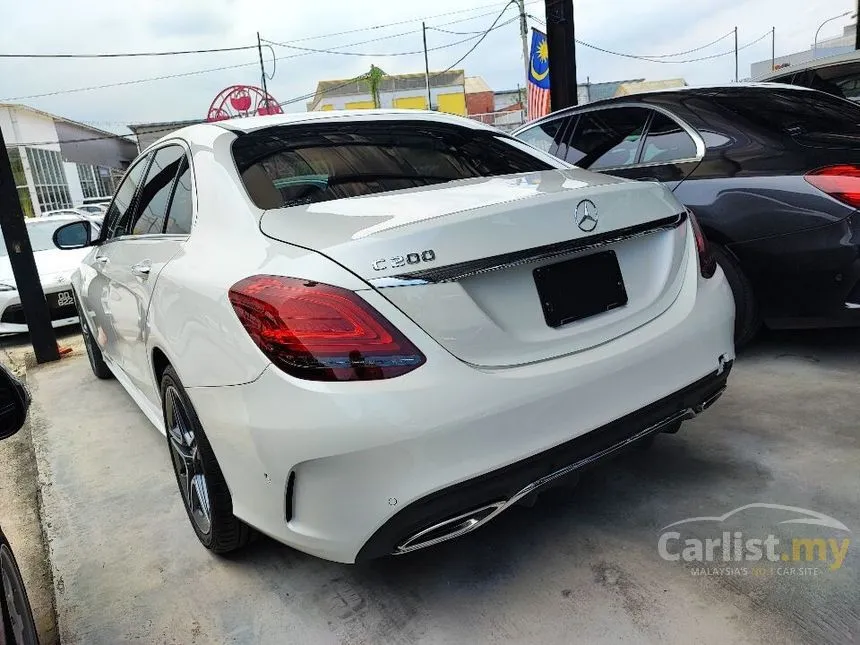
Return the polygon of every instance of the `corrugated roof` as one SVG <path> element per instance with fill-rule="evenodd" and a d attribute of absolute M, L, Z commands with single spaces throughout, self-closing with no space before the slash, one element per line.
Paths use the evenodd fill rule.
<path fill-rule="evenodd" d="M 589 100 L 594 101 L 610 98 L 616 95 L 617 89 L 623 84 L 639 82 L 645 80 L 640 78 L 638 79 L 632 79 L 616 81 L 587 84 L 580 84 L 579 87 L 587 88 Z"/>
<path fill-rule="evenodd" d="M 618 87 L 613 96 L 625 96 L 641 92 L 656 91 L 688 86 L 686 82 L 683 78 L 668 79 L 649 81 L 624 82 Z"/>
<path fill-rule="evenodd" d="M 468 94 L 486 92 L 492 92 L 492 90 L 482 77 L 478 76 L 474 77 L 465 77 L 465 92 Z"/>
<path fill-rule="evenodd" d="M 186 126 L 204 122 L 204 119 L 194 119 L 192 120 L 188 120 L 165 122 L 155 122 L 147 123 L 129 124 L 127 127 L 135 133 L 140 129 L 156 127 L 166 127 L 164 128 L 174 127 L 178 129 Z"/>

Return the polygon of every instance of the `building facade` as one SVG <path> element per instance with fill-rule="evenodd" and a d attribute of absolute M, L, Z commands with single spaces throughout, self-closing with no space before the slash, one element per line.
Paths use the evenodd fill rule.
<path fill-rule="evenodd" d="M 453 70 L 440 73 L 430 72 L 430 105 L 428 106 L 425 73 L 394 75 L 385 75 L 380 81 L 378 90 L 379 108 L 430 109 L 465 116 L 467 112 L 466 104 L 465 77 L 463 70 Z M 308 111 L 355 109 L 372 109 L 376 107 L 368 79 L 344 79 L 344 80 L 319 81 L 313 100 L 307 106 Z"/>
<path fill-rule="evenodd" d="M 834 38 L 820 40 L 815 44 L 810 45 L 809 49 L 778 57 L 752 63 L 750 70 L 750 78 L 754 80 L 772 72 L 784 69 L 790 72 L 790 68 L 813 60 L 848 53 L 854 51 L 857 24 L 844 26 L 842 35 Z"/>
<path fill-rule="evenodd" d="M 111 133 L 25 106 L 14 104 L 0 104 L 0 125 L 12 165 L 14 180 L 23 212 L 29 217 L 38 216 L 52 210 L 67 208 L 111 197 L 117 181 L 136 155 L 136 148 L 133 143 Z"/>

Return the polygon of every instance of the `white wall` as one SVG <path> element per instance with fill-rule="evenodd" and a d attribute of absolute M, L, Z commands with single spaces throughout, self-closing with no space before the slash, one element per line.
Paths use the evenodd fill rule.
<path fill-rule="evenodd" d="M 38 147 L 59 151 L 58 135 L 53 120 L 49 117 L 38 114 L 26 109 L 15 109 L 11 107 L 0 107 L 0 123 L 7 146 L 14 145 L 23 145 L 38 143 Z"/>
<path fill-rule="evenodd" d="M 53 150 L 60 152 L 56 128 L 52 118 L 24 109 L 16 109 L 12 107 L 0 107 L 0 124 L 7 147 L 18 146 L 34 212 L 38 215 L 41 211 L 34 185 L 33 174 L 24 147 L 34 147 Z M 63 163 L 67 181 L 73 203 L 79 203 L 82 199 L 82 191 L 76 168 L 74 164 Z M 73 173 L 69 173 L 69 166 L 73 167 Z"/>
<path fill-rule="evenodd" d="M 73 205 L 76 206 L 82 204 L 84 198 L 79 175 L 76 163 L 67 162 L 63 162 L 63 166 L 65 173 L 71 200 Z"/>

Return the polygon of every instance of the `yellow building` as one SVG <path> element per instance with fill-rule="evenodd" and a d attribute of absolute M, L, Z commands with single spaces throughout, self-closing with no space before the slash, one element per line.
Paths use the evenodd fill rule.
<path fill-rule="evenodd" d="M 318 83 L 314 99 L 308 105 L 308 111 L 352 109 L 371 109 L 375 107 L 368 80 L 326 80 Z M 379 85 L 379 108 L 428 109 L 427 100 L 426 78 L 424 73 L 417 74 L 387 75 L 382 78 Z M 458 115 L 466 115 L 465 75 L 463 70 L 452 70 L 442 73 L 430 72 L 430 83 L 431 109 Z"/>

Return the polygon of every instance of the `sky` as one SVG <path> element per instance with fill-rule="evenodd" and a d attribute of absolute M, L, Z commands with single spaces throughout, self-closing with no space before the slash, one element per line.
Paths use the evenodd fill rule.
<path fill-rule="evenodd" d="M 472 38 L 487 29 L 505 7 L 505 0 L 437 0 L 430 2 L 379 0 L 170 0 L 128 3 L 115 0 L 41 0 L 34 2 L 5 3 L 0 32 L 0 53 L 90 53 L 181 50 L 256 45 L 257 31 L 266 40 L 282 43 L 264 51 L 270 93 L 280 102 L 291 101 L 286 110 L 302 111 L 318 80 L 353 78 L 375 65 L 392 74 L 424 71 L 421 20 L 425 18 L 431 71 L 448 68 L 477 42 Z M 125 124 L 203 118 L 218 91 L 231 84 L 260 84 L 260 70 L 257 49 L 181 56 L 108 59 L 0 59 L 0 102 L 21 103 L 115 132 L 128 133 Z M 661 56 L 702 47 L 737 28 L 740 47 L 776 28 L 776 56 L 810 48 L 817 27 L 826 19 L 857 8 L 852 0 L 574 0 L 576 38 L 602 48 L 636 55 Z M 577 46 L 577 74 L 579 83 L 641 78 L 652 80 L 682 77 L 692 86 L 734 81 L 734 55 L 680 64 L 634 60 Z M 468 76 L 482 76 L 494 90 L 512 89 L 526 81 L 518 26 L 516 6 L 510 5 L 497 23 L 505 26 L 493 30 L 459 66 Z M 751 63 L 771 56 L 771 40 L 769 36 L 739 52 L 739 78 L 749 77 Z M 733 51 L 732 35 L 705 49 L 674 59 L 679 60 Z M 525 0 L 530 26 L 542 28 L 545 0 Z M 822 27 L 819 40 L 837 36 L 852 19 L 847 15 Z M 304 51 L 296 47 L 367 53 L 371 56 L 337 55 Z M 138 83 L 132 81 L 225 67 L 235 68 Z M 118 83 L 126 85 L 74 92 L 68 90 Z M 31 97 L 55 91 L 55 96 Z"/>

